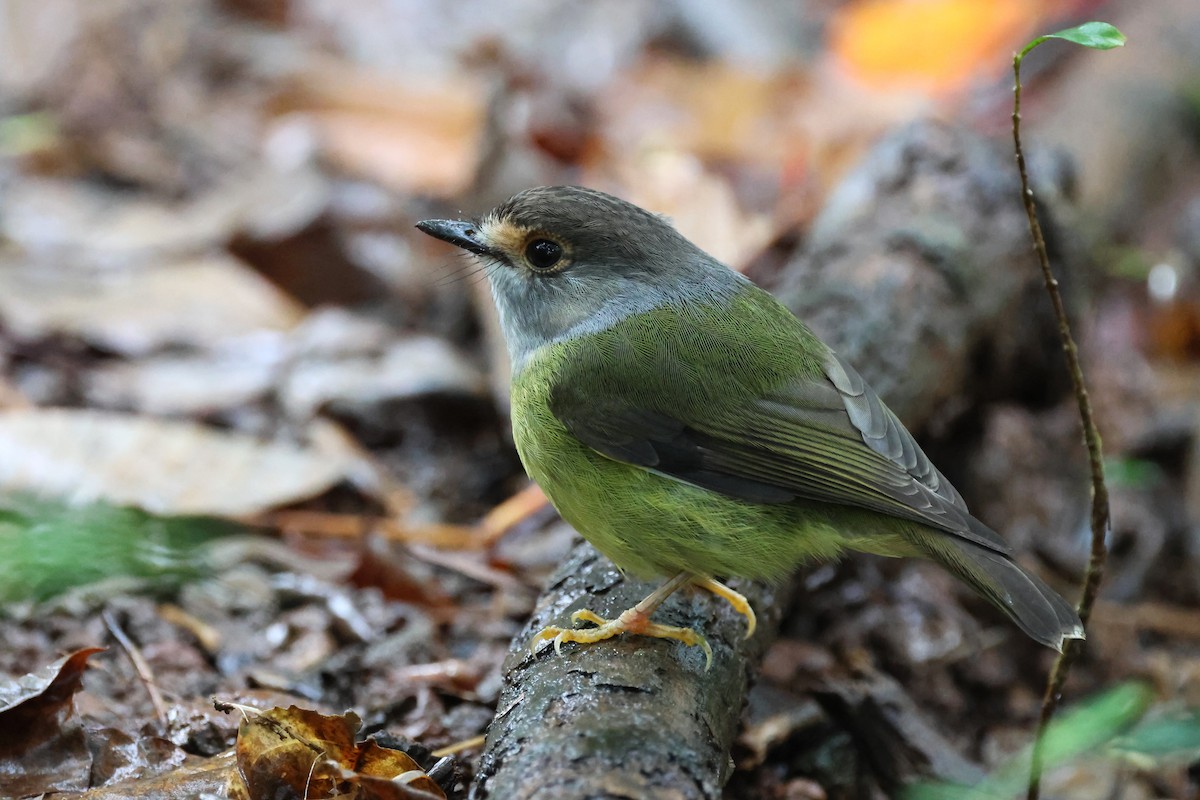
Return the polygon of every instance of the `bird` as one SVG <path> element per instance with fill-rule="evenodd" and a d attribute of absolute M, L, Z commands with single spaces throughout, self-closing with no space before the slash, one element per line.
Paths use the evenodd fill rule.
<path fill-rule="evenodd" d="M 624 633 L 670 639 L 703 649 L 711 665 L 711 647 L 698 631 L 654 622 L 651 615 L 671 593 L 689 585 L 713 592 L 746 617 L 748 637 L 757 623 L 750 602 L 719 579 L 733 577 L 781 582 L 803 564 L 837 559 L 847 551 L 927 559 L 940 565 L 1006 614 L 1031 639 L 1060 651 L 1067 640 L 1085 638 L 1076 609 L 1038 577 L 1017 564 L 1011 546 L 970 512 L 960 493 L 931 462 L 912 435 L 859 374 L 774 297 L 682 236 L 666 218 L 604 192 L 574 185 L 525 189 L 477 220 L 424 220 L 416 228 L 475 255 L 486 272 L 511 361 L 511 420 L 514 443 L 525 469 L 564 519 L 626 575 L 665 580 L 640 603 L 609 620 L 585 608 L 573 613 L 570 626 L 547 626 L 530 643 L 535 652 L 544 642 L 592 644 Z"/>

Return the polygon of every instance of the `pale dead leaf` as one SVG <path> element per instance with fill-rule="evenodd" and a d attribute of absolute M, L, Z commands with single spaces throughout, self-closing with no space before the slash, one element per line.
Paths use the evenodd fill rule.
<path fill-rule="evenodd" d="M 415 79 L 364 69 L 332 58 L 310 65 L 305 72 L 294 77 L 292 89 L 279 100 L 283 124 L 292 124 L 297 113 L 312 124 L 324 157 L 349 172 L 376 180 L 398 190 L 453 196 L 465 191 L 474 176 L 484 128 L 487 97 L 481 82 L 465 78 Z"/>
<path fill-rule="evenodd" d="M 340 410 L 371 409 L 386 403 L 431 394 L 481 396 L 487 389 L 486 379 L 474 362 L 444 339 L 428 336 L 405 336 L 398 340 L 396 331 L 384 324 L 339 309 L 321 309 L 310 313 L 300 325 L 283 335 L 247 337 L 213 349 L 184 353 L 169 352 L 132 361 L 104 362 L 84 374 L 83 391 L 90 404 L 112 409 L 128 409 L 159 416 L 191 416 L 214 413 L 249 404 L 274 393 L 292 421 L 305 421 L 321 408 L 337 403 Z M 0 382 L 0 408 L 5 398 Z"/>
<path fill-rule="evenodd" d="M 203 209 L 196 214 L 192 204 L 171 206 L 156 198 L 116 191 L 84 183 L 44 178 L 25 177 L 11 185 L 2 200 L 4 213 L 0 220 L 0 229 L 5 237 L 30 256 L 104 264 L 121 264 L 155 255 L 160 258 L 208 247 L 228 230 L 233 221 L 226 209 Z"/>
<path fill-rule="evenodd" d="M 288 352 L 283 347 L 251 347 L 230 352 L 222 351 L 183 355 L 160 355 L 136 361 L 102 365 L 86 374 L 83 391 L 90 404 L 111 408 L 131 409 L 154 415 L 187 417 L 223 411 L 251 403 L 267 395 L 272 389 L 279 370 L 279 363 Z"/>
<path fill-rule="evenodd" d="M 621 153 L 621 159 L 598 158 L 585 165 L 593 182 L 615 174 L 618 185 L 642 186 L 648 203 L 654 198 L 656 181 L 665 179 L 679 185 L 681 176 L 637 177 L 638 168 L 666 153 L 673 160 L 679 155 L 695 158 L 704 169 L 718 175 L 717 166 L 757 178 L 757 191 L 767 191 L 775 181 L 782 201 L 802 199 L 805 206 L 818 205 L 825 193 L 883 132 L 930 110 L 931 101 L 918 93 L 885 93 L 873 91 L 852 79 L 827 56 L 815 68 L 757 72 L 726 63 L 697 64 L 694 60 L 659 55 L 647 57 L 604 89 L 597 99 L 598 130 L 605 146 L 596 150 L 599 154 Z M 768 197 L 760 196 L 759 207 L 772 207 Z M 701 197 L 685 204 L 713 203 Z M 659 211 L 673 212 L 670 201 Z M 707 230 L 701 220 L 696 229 Z"/>
<path fill-rule="evenodd" d="M 18 337 L 34 339 L 53 334 L 76 335 L 96 345 L 127 354 L 142 354 L 170 345 L 210 346 L 258 332 L 290 330 L 302 317 L 302 309 L 243 263 L 227 255 L 213 254 L 150 267 L 112 272 L 0 260 L 0 321 Z"/>
<path fill-rule="evenodd" d="M 330 196 L 329 181 L 312 169 L 286 165 L 278 169 L 267 166 L 235 172 L 195 197 L 175 203 L 165 203 L 161 198 L 123 192 L 79 182 L 25 177 L 12 183 L 0 200 L 0 232 L 33 259 L 121 269 L 172 260 L 179 256 L 201 253 L 223 245 L 241 232 L 256 238 L 282 238 L 306 227 L 327 207 Z"/>
<path fill-rule="evenodd" d="M 640 149 L 668 147 L 693 152 L 706 159 L 766 165 L 776 170 L 805 151 L 806 143 L 793 110 L 804 105 L 810 87 L 790 73 L 762 74 L 725 63 L 699 63 L 686 58 L 650 57 L 618 79 L 601 94 L 598 103 L 604 137 L 621 153 L 637 153 Z"/>
<path fill-rule="evenodd" d="M 330 360 L 307 360 L 294 365 L 280 389 L 280 398 L 290 417 L 297 419 L 308 418 L 327 403 L 371 404 L 428 394 L 454 394 L 481 395 L 486 389 L 485 377 L 465 356 L 443 339 L 421 336 L 407 338 L 393 344 L 380 354 Z"/>
<path fill-rule="evenodd" d="M 84 410 L 37 409 L 0 412 L 0 489 L 28 491 L 80 503 L 101 500 L 118 505 L 134 505 L 156 514 L 235 516 L 252 514 L 319 494 L 339 482 L 349 466 L 343 456 L 283 442 L 265 442 L 251 436 L 221 431 L 195 424 Z"/>
<path fill-rule="evenodd" d="M 11 97 L 34 91 L 54 73 L 60 63 L 67 58 L 83 24 L 86 8 L 73 0 L 20 0 L 4 4 L 0 18 L 0 52 L 5 54 L 0 61 L 0 92 Z"/>

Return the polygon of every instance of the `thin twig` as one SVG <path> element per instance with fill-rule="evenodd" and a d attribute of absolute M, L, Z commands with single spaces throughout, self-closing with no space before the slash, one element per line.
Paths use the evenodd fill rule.
<path fill-rule="evenodd" d="M 138 648 L 122 629 L 110 611 L 106 609 L 101 615 L 110 632 L 126 653 L 134 667 L 139 679 L 146 689 L 158 719 L 164 730 L 168 723 L 166 707 L 161 693 L 157 686 L 152 670 Z"/>
<path fill-rule="evenodd" d="M 269 511 L 240 517 L 239 521 L 248 526 L 273 528 L 334 539 L 358 539 L 370 531 L 389 541 L 426 545 L 446 550 L 477 550 L 489 548 L 525 519 L 547 507 L 548 501 L 537 484 L 531 484 L 495 507 L 474 525 L 438 524 L 410 524 L 403 521 L 401 516 L 378 516 L 306 510 Z"/>
<path fill-rule="evenodd" d="M 1088 453 L 1092 487 L 1091 527 L 1092 531 L 1091 553 L 1077 610 L 1081 621 L 1086 626 L 1102 579 L 1107 552 L 1106 539 L 1109 523 L 1109 500 L 1105 482 L 1101 440 L 1095 422 L 1078 355 L 1057 281 L 1052 272 L 1028 177 L 1020 135 L 1020 62 L 1032 45 L 1014 57 L 1014 99 L 1012 126 L 1015 155 L 1020 176 L 1023 201 L 1035 249 L 1057 320 L 1059 333 L 1077 401 L 1084 439 Z M 1082 648 L 1082 640 L 1072 639 L 1066 641 L 1051 671 L 1045 690 L 1032 755 L 1027 800 L 1038 800 L 1044 756 L 1043 750 L 1044 734 L 1059 704 L 1062 689 L 1072 665 Z"/>
<path fill-rule="evenodd" d="M 476 749 L 482 747 L 487 736 L 481 734 L 452 744 L 434 751 L 430 754 L 436 758 L 441 758 L 446 756 L 455 755 L 466 750 Z"/>

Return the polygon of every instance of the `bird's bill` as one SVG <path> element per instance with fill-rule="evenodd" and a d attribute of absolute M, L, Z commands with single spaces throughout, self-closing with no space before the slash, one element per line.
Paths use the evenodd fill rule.
<path fill-rule="evenodd" d="M 481 241 L 478 226 L 473 222 L 457 220 L 425 220 L 417 223 L 416 227 L 424 233 L 479 255 L 493 255 L 492 251 Z"/>

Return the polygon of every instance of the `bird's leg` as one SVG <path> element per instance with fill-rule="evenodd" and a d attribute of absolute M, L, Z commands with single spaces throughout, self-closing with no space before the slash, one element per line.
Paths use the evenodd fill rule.
<path fill-rule="evenodd" d="M 736 612 L 746 617 L 747 621 L 747 628 L 744 638 L 749 639 L 754 633 L 756 629 L 756 616 L 749 602 L 743 595 L 714 579 L 708 578 L 692 577 L 692 583 L 696 586 L 706 590 L 728 602 Z"/>
<path fill-rule="evenodd" d="M 539 642 L 553 640 L 556 652 L 561 652 L 561 643 L 568 642 L 587 644 L 604 640 L 622 633 L 627 633 L 676 640 L 690 646 L 700 646 L 706 654 L 706 670 L 711 667 L 712 651 L 706 640 L 693 629 L 659 624 L 650 621 L 651 614 L 672 594 L 683 586 L 698 581 L 691 573 L 680 573 L 666 582 L 632 608 L 625 611 L 614 620 L 607 620 L 587 609 L 578 610 L 572 614 L 572 623 L 588 622 L 598 626 L 593 628 L 565 628 L 549 626 L 540 631 L 531 641 L 531 650 L 536 652 Z M 702 586 L 716 592 L 706 583 L 700 582 Z M 722 586 L 727 593 L 736 594 Z M 721 594 L 732 602 L 728 595 Z"/>

